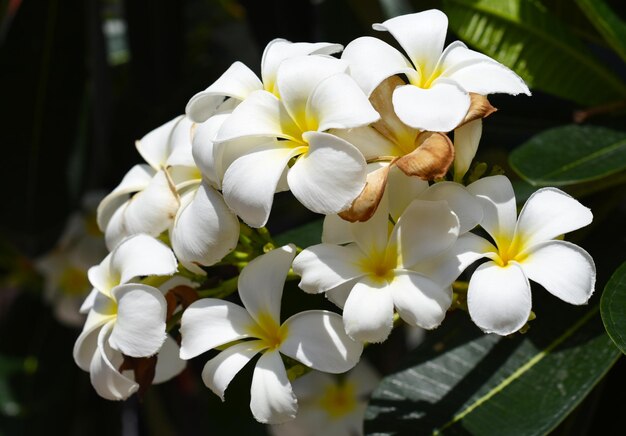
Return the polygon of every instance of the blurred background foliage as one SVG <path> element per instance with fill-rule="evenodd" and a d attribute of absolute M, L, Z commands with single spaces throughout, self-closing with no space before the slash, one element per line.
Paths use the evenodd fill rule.
<path fill-rule="evenodd" d="M 295 41 L 330 41 L 345 44 L 358 36 L 375 34 L 370 25 L 395 15 L 439 7 L 450 16 L 449 40 L 459 39 L 515 69 L 532 86 L 533 98 L 502 96 L 489 97 L 499 111 L 486 120 L 478 160 L 504 168 L 508 176 L 515 177 L 519 198 L 525 198 L 538 186 L 558 184 L 595 211 L 594 226 L 577 234 L 577 242 L 593 255 L 598 266 L 597 296 L 589 305 L 594 308 L 611 274 L 624 259 L 626 155 L 623 132 L 626 109 L 626 15 L 621 1 L 585 0 L 141 0 L 0 0 L 0 142 L 3 148 L 1 180 L 3 204 L 0 220 L 0 434 L 9 434 L 130 435 L 263 434 L 264 428 L 251 418 L 248 407 L 249 374 L 237 378 L 230 387 L 225 405 L 200 382 L 199 373 L 206 356 L 191 362 L 190 368 L 174 381 L 151 389 L 145 399 L 114 403 L 99 399 L 91 387 L 88 376 L 76 367 L 70 354 L 78 331 L 59 324 L 41 297 L 42 279 L 34 272 L 32 260 L 54 246 L 70 213 L 80 207 L 82 194 L 93 189 L 112 189 L 132 165 L 141 161 L 133 141 L 182 112 L 190 96 L 211 84 L 233 61 L 240 60 L 258 72 L 262 48 L 276 36 Z M 621 432 L 620 415 L 626 406 L 624 360 L 619 360 L 604 332 L 593 322 L 592 335 L 567 345 L 572 351 L 591 343 L 607 355 L 596 366 L 577 356 L 593 381 L 568 393 L 569 405 L 545 427 L 526 429 L 525 434 L 591 434 L 600 431 Z M 406 361 L 402 361 L 406 348 L 401 329 L 385 344 L 367 349 L 380 372 L 393 376 L 416 366 L 429 351 L 421 347 Z M 280 194 L 268 227 L 274 235 L 317 218 Z M 481 337 L 475 327 L 462 328 L 469 337 L 453 335 L 460 324 L 453 319 L 422 347 L 440 344 L 436 355 Z M 394 427 L 403 434 L 422 434 L 458 413 L 459 401 L 443 398 L 435 422 L 411 422 L 409 427 Z M 445 428 L 455 433 L 498 434 L 494 427 L 461 424 Z M 528 393 L 526 404 L 546 395 L 530 381 L 506 407 L 516 407 L 515 399 Z M 542 351 L 541 322 L 529 337 L 513 339 L 517 345 L 531 343 Z M 474 358 L 488 363 L 488 369 L 518 348 L 506 341 L 501 355 Z M 555 313 L 564 310 L 555 320 L 576 318 L 588 313 L 546 303 Z M 297 232 L 308 242 L 320 237 L 318 224 Z M 367 431 L 392 432 L 385 423 L 371 418 Z M 481 389 L 468 374 L 464 395 L 469 398 Z M 572 163 L 591 172 L 584 178 L 566 174 Z M 295 305 L 295 289 L 284 292 Z M 553 368 L 567 365 L 567 360 L 556 360 Z M 546 309 L 540 316 L 553 317 Z"/>

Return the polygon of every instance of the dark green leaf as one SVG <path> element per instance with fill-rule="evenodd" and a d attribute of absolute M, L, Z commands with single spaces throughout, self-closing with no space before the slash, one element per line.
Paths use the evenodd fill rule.
<path fill-rule="evenodd" d="M 512 152 L 509 159 L 511 166 L 522 177 L 535 186 L 546 185 L 562 186 L 600 179 L 616 173 L 626 169 L 626 133 L 602 127 L 590 126 L 569 125 L 545 131 L 535 136 Z"/>
<path fill-rule="evenodd" d="M 282 245 L 290 243 L 293 243 L 302 248 L 321 243 L 321 239 L 323 220 L 315 220 L 277 235 L 274 239 L 277 244 Z"/>
<path fill-rule="evenodd" d="M 516 71 L 526 81 L 529 86 L 576 102 L 583 105 L 596 105 L 617 100 L 626 97 L 626 85 L 610 70 L 597 61 L 589 52 L 586 46 L 562 23 L 539 2 L 527 0 L 443 0 L 444 8 L 449 18 L 451 28 L 465 41 Z"/>
<path fill-rule="evenodd" d="M 603 321 L 608 334 L 620 350 L 626 354 L 626 261 L 615 272 L 606 286 L 601 301 L 601 312 Z"/>
<path fill-rule="evenodd" d="M 586 15 L 589 20 L 596 28 L 610 46 L 626 61 L 626 25 L 603 0 L 575 0 L 580 8 Z"/>
<path fill-rule="evenodd" d="M 464 314 L 459 314 L 463 319 L 450 319 L 411 354 L 409 362 L 396 372 L 385 378 L 374 393 L 366 414 L 365 429 L 367 434 L 388 435 L 429 434 L 433 433 L 486 435 L 521 434 L 526 435 L 545 434 L 559 424 L 584 398 L 615 362 L 620 354 L 604 331 L 598 315 L 598 307 L 572 307 L 538 292 L 533 300 L 538 317 L 527 334 L 510 337 L 483 334 L 471 325 Z"/>

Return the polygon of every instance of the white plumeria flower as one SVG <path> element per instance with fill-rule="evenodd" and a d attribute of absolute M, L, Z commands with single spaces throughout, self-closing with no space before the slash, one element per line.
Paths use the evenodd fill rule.
<path fill-rule="evenodd" d="M 479 180 L 468 187 L 480 200 L 484 207 L 484 218 L 481 225 L 493 239 L 493 243 L 481 237 L 471 234 L 461 236 L 452 251 L 456 253 L 445 268 L 456 268 L 458 274 L 476 260 L 485 257 L 491 260 L 479 266 L 470 278 L 467 299 L 469 312 L 473 321 L 485 332 L 506 335 L 519 330 L 528 320 L 532 306 L 529 279 L 540 284 L 549 292 L 567 303 L 578 305 L 585 304 L 593 293 L 595 284 L 595 266 L 592 258 L 586 251 L 571 243 L 553 238 L 588 225 L 593 219 L 591 211 L 569 195 L 555 188 L 542 188 L 531 195 L 517 218 L 514 192 L 510 182 L 505 176 L 493 176 Z"/>
<path fill-rule="evenodd" d="M 324 132 L 333 128 L 350 128 L 366 125 L 377 120 L 379 116 L 356 83 L 345 72 L 347 64 L 337 59 L 319 56 L 300 56 L 283 61 L 277 73 L 276 84 L 280 97 L 263 90 L 250 94 L 222 124 L 215 140 L 220 142 L 249 137 L 268 138 L 265 142 L 250 150 L 233 162 L 225 172 L 223 190 L 226 202 L 251 227 L 261 227 L 267 222 L 275 193 L 285 172 L 289 189 L 300 202 L 312 211 L 325 214 L 336 213 L 349 207 L 365 185 L 365 159 L 353 145 L 342 139 Z"/>
<path fill-rule="evenodd" d="M 110 400 L 125 399 L 140 388 L 131 374 L 122 374 L 119 370 L 124 355 L 134 357 L 149 357 L 162 350 L 157 363 L 155 382 L 164 381 L 179 373 L 184 367 L 184 362 L 177 357 L 178 346 L 166 333 L 166 314 L 167 304 L 162 291 L 154 287 L 129 281 L 138 276 L 151 275 L 170 275 L 176 271 L 177 262 L 170 249 L 150 236 L 141 234 L 126 239 L 99 265 L 90 269 L 89 274 L 94 290 L 84 306 L 89 312 L 85 325 L 74 346 L 74 359 L 80 368 L 90 373 L 92 384 L 99 395 Z"/>
<path fill-rule="evenodd" d="M 461 41 L 455 41 L 444 49 L 448 20 L 444 13 L 436 9 L 423 12 L 395 17 L 372 27 L 376 30 L 389 31 L 405 51 L 409 59 L 393 47 L 378 39 L 370 37 L 361 37 L 352 42 L 345 48 L 341 58 L 350 62 L 350 73 L 368 95 L 385 79 L 395 74 L 404 74 L 410 80 L 408 84 L 397 88 L 393 95 L 393 107 L 399 118 L 406 124 L 417 129 L 441 132 L 453 130 L 463 120 L 470 106 L 470 92 L 485 95 L 493 93 L 524 94 L 531 95 L 522 79 L 506 67 L 487 56 L 469 49 Z"/>
<path fill-rule="evenodd" d="M 356 436 L 363 435 L 363 423 L 368 397 L 378 384 L 380 378 L 376 372 L 365 360 L 361 360 L 357 366 L 348 372 L 345 376 L 337 377 L 315 371 L 308 373 L 294 381 L 293 388 L 299 403 L 298 414 L 294 420 L 283 424 L 270 427 L 270 432 L 275 436 Z"/>
<path fill-rule="evenodd" d="M 294 418 L 297 410 L 297 401 L 292 390 L 280 353 L 290 357 L 309 367 L 325 372 L 338 373 L 347 371 L 358 362 L 363 345 L 352 340 L 344 333 L 340 315 L 331 312 L 316 310 L 301 312 L 280 323 L 280 310 L 284 282 L 295 254 L 295 247 L 288 245 L 274 250 L 253 260 L 242 271 L 238 281 L 239 293 L 244 307 L 220 299 L 204 299 L 196 301 L 184 311 L 181 321 L 181 358 L 190 359 L 211 349 L 236 341 L 244 340 L 228 347 L 205 365 L 202 375 L 204 383 L 223 400 L 226 388 L 237 373 L 258 353 L 263 353 L 255 366 L 251 388 L 251 411 L 257 420 L 264 423 L 280 423 Z"/>
<path fill-rule="evenodd" d="M 416 266 L 443 252 L 455 242 L 459 231 L 459 220 L 445 201 L 432 201 L 414 200 L 403 212 L 390 233 L 388 207 L 384 198 L 374 216 L 366 222 L 349 224 L 353 242 L 343 246 L 324 243 L 307 248 L 296 257 L 293 264 L 294 271 L 301 276 L 300 288 L 309 293 L 325 292 L 328 298 L 343 309 L 343 319 L 346 332 L 355 339 L 366 342 L 383 342 L 392 330 L 394 307 L 407 323 L 429 329 L 435 328 L 441 323 L 452 300 L 452 290 L 416 271 Z"/>
<path fill-rule="evenodd" d="M 276 84 L 276 76 L 278 68 L 283 60 L 293 57 L 305 55 L 330 55 L 341 51 L 343 47 L 339 44 L 325 43 L 309 43 L 301 42 L 295 43 L 282 39 L 273 39 L 265 48 L 261 62 L 261 76 L 262 80 L 257 77 L 255 73 L 242 63 L 238 61 L 233 63 L 226 72 L 205 90 L 193 96 L 188 103 L 186 109 L 187 116 L 195 122 L 201 123 L 209 119 L 226 98 L 242 101 L 255 91 L 262 90 L 278 95 Z"/>

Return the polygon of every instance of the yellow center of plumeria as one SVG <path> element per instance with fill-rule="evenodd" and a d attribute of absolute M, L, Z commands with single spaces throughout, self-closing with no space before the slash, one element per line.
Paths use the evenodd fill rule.
<path fill-rule="evenodd" d="M 70 266 L 64 269 L 59 279 L 59 289 L 65 294 L 73 296 L 80 296 L 85 294 L 89 291 L 90 285 L 86 271 L 82 269 Z"/>
<path fill-rule="evenodd" d="M 397 267 L 398 263 L 397 249 L 393 246 L 389 246 L 386 250 L 380 250 L 372 249 L 367 256 L 362 257 L 357 263 L 359 269 L 375 281 L 381 283 L 385 281 L 389 282 L 393 280 L 394 276 L 394 271 Z"/>
<path fill-rule="evenodd" d="M 333 385 L 327 386 L 322 397 L 318 402 L 321 407 L 331 418 L 335 419 L 340 418 L 354 411 L 357 405 L 355 387 L 351 382 L 346 382 L 339 385 Z"/>
<path fill-rule="evenodd" d="M 268 312 L 262 312 L 257 315 L 257 323 L 250 327 L 250 335 L 261 340 L 268 349 L 273 350 L 278 349 L 283 342 L 287 337 L 288 330 L 285 325 L 280 325 Z"/>
<path fill-rule="evenodd" d="M 520 237 L 516 236 L 513 238 L 499 238 L 496 240 L 497 250 L 494 260 L 499 266 L 504 267 L 508 266 L 509 262 L 514 261 L 520 263 L 526 260 L 527 254 L 523 253 L 525 248 L 523 243 Z"/>
<path fill-rule="evenodd" d="M 418 73 L 417 77 L 409 77 L 409 82 L 413 85 L 423 89 L 428 89 L 432 87 L 434 81 L 441 76 L 442 71 L 440 67 L 435 68 L 430 74 L 425 74 L 421 72 L 427 73 L 422 62 L 418 66 Z"/>

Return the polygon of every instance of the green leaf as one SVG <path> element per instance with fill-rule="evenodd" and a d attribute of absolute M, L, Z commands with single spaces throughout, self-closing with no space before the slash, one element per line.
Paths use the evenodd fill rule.
<path fill-rule="evenodd" d="M 323 223 L 323 220 L 319 219 L 305 224 L 277 235 L 274 239 L 278 245 L 284 245 L 289 243 L 293 243 L 302 248 L 321 243 L 321 239 Z"/>
<path fill-rule="evenodd" d="M 401 369 L 384 378 L 374 393 L 367 410 L 365 425 L 366 434 L 387 435 L 442 434 L 463 434 L 486 435 L 521 434 L 525 435 L 546 434 L 563 420 L 585 397 L 616 361 L 620 354 L 604 331 L 598 313 L 598 307 L 573 307 L 560 302 L 543 292 L 534 294 L 534 305 L 538 318 L 531 322 L 531 329 L 527 334 L 504 337 L 483 334 L 470 323 L 466 314 L 458 314 L 462 319 L 450 319 L 411 354 L 410 359 Z"/>
<path fill-rule="evenodd" d="M 622 59 L 626 61 L 626 25 L 603 0 L 575 0 L 580 8 L 585 14 L 589 20 L 612 48 L 617 52 Z"/>
<path fill-rule="evenodd" d="M 601 311 L 602 317 L 606 330 L 613 341 L 622 352 L 626 354 L 626 261 L 616 270 L 607 284 L 602 295 L 601 304 Z"/>
<path fill-rule="evenodd" d="M 582 42 L 541 3 L 529 0 L 444 0 L 444 9 L 449 18 L 450 26 L 461 39 L 516 71 L 525 80 L 529 86 L 576 102 L 582 105 L 597 105 L 626 97 L 626 85 L 610 70 L 597 61 Z"/>
<path fill-rule="evenodd" d="M 547 130 L 535 136 L 512 152 L 509 158 L 510 166 L 523 178 L 534 186 L 547 185 L 562 186 L 591 181 L 607 177 L 626 169 L 626 133 L 602 127 L 590 126 L 569 125 Z"/>

